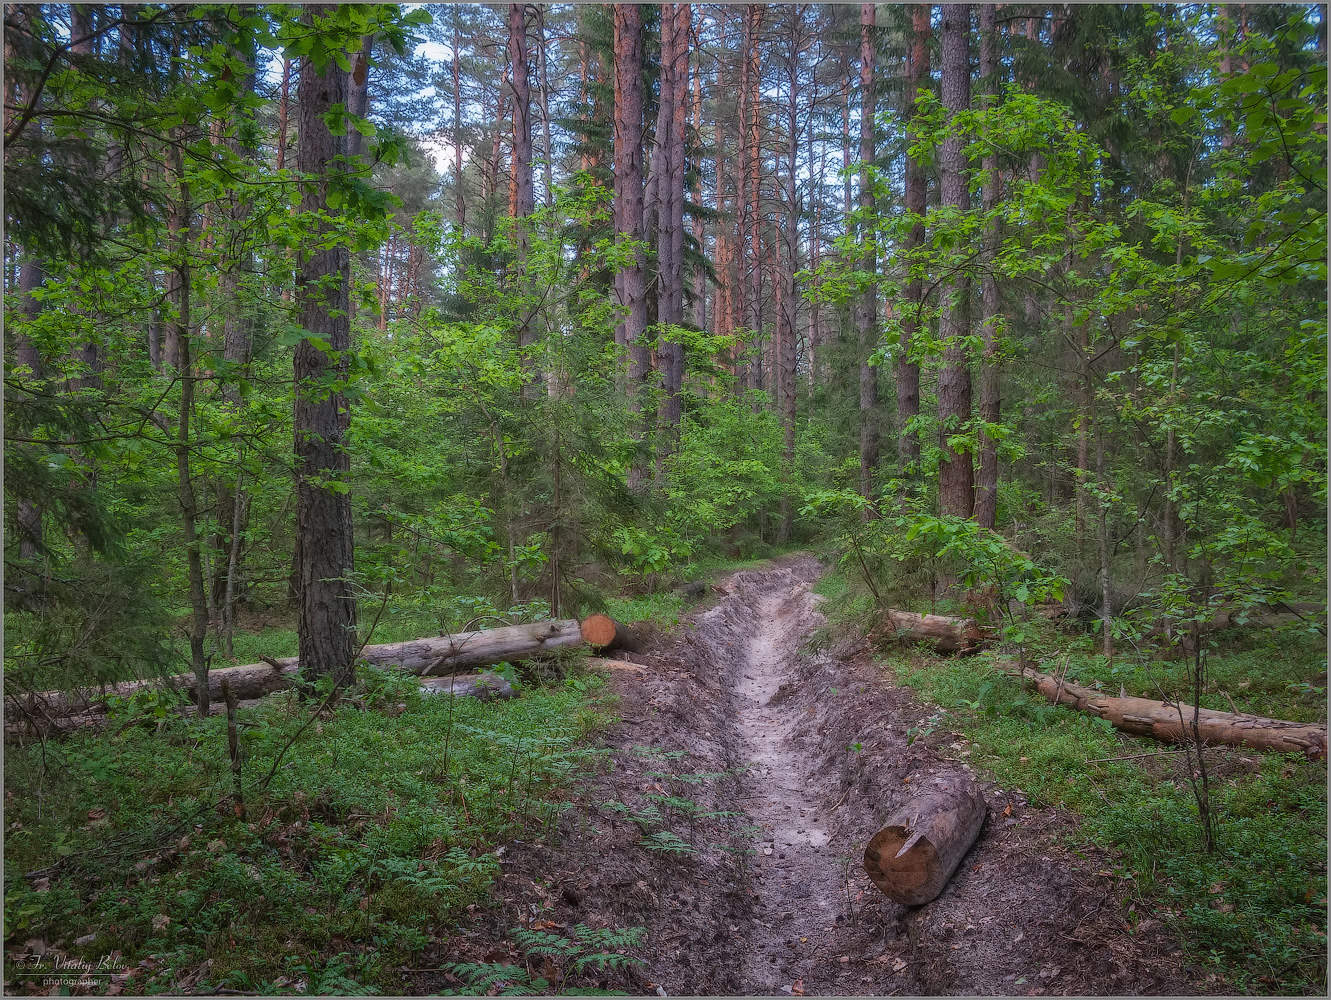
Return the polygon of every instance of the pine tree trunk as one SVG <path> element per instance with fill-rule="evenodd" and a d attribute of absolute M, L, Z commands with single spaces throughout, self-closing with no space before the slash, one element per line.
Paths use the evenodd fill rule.
<path fill-rule="evenodd" d="M 971 517 L 974 504 L 973 473 L 970 453 L 956 451 L 946 442 L 949 435 L 961 433 L 963 424 L 971 418 L 971 380 L 965 348 L 960 339 L 970 335 L 969 279 L 960 275 L 946 287 L 940 334 L 946 346 L 939 381 L 939 412 L 943 454 L 939 469 L 940 508 L 944 515 Z M 969 4 L 949 4 L 942 7 L 942 99 L 950 118 L 969 109 L 970 100 L 969 57 Z M 941 203 L 966 213 L 970 207 L 964 150 L 960 137 L 950 135 L 942 144 L 939 158 Z"/>
<path fill-rule="evenodd" d="M 466 234 L 466 204 L 463 173 L 463 131 L 460 54 L 462 46 L 457 6 L 450 9 L 452 18 L 452 55 L 450 66 L 452 76 L 454 168 L 454 198 L 457 228 L 460 234 Z"/>
<path fill-rule="evenodd" d="M 899 357 L 896 370 L 898 423 L 900 427 L 900 457 L 903 465 L 918 466 L 921 450 L 918 434 L 909 425 L 920 413 L 920 367 L 910 357 L 912 343 L 919 327 L 919 317 L 924 305 L 924 287 L 922 279 L 913 277 L 907 283 L 903 319 L 901 326 Z M 931 32 L 929 5 L 915 5 L 912 9 L 912 30 L 909 65 L 909 114 L 914 117 L 917 91 L 928 85 L 930 69 L 929 43 Z M 925 228 L 922 220 L 926 210 L 926 176 L 923 164 L 908 156 L 905 165 L 905 211 L 920 220 L 909 231 L 904 249 L 908 255 L 924 244 Z M 908 126 L 907 142 L 916 142 L 917 137 Z"/>
<path fill-rule="evenodd" d="M 867 362 L 877 345 L 877 288 L 872 282 L 856 303 L 855 320 L 861 351 L 859 370 L 859 447 L 861 496 L 872 501 L 874 494 L 874 479 L 879 459 L 878 400 L 877 370 Z M 875 199 L 868 165 L 875 159 L 875 100 L 874 65 L 876 34 L 876 4 L 861 4 L 860 89 L 861 98 L 860 159 L 863 165 L 860 175 L 859 207 L 866 220 L 861 224 L 862 270 L 876 274 L 876 252 L 866 227 L 875 210 Z"/>
<path fill-rule="evenodd" d="M 662 63 L 657 131 L 661 149 L 657 241 L 659 283 L 658 302 L 658 325 L 683 325 L 683 214 L 685 177 L 684 146 L 685 111 L 688 94 L 688 43 L 692 9 L 687 3 L 662 6 Z M 675 341 L 660 343 L 659 362 L 663 376 L 663 392 L 659 418 L 662 440 L 658 461 L 675 450 L 682 411 L 680 393 L 682 387 L 683 357 L 682 345 Z"/>
<path fill-rule="evenodd" d="M 350 579 L 355 558 L 351 505 L 345 479 L 350 469 L 346 442 L 350 419 L 347 397 L 329 384 L 346 378 L 350 333 L 347 313 L 350 269 L 347 247 L 333 243 L 301 254 L 296 296 L 302 328 L 329 344 L 329 354 L 305 338 L 296 347 L 294 361 L 295 396 L 294 421 L 300 573 L 298 634 L 300 654 L 307 678 L 329 675 L 340 688 L 354 681 L 356 610 Z M 346 75 L 331 62 L 318 71 L 308 59 L 301 68 L 298 90 L 299 122 L 297 164 L 300 174 L 311 179 L 304 184 L 300 208 L 311 220 L 319 213 L 337 214 L 327 204 L 330 172 L 340 169 L 335 159 L 345 152 L 345 144 L 330 132 L 326 117 L 335 105 L 346 105 Z M 306 18 L 328 16 L 332 5 L 310 5 Z M 315 223 L 315 239 L 329 231 L 329 223 Z"/>
<path fill-rule="evenodd" d="M 622 238 L 640 243 L 644 236 L 643 173 L 643 150 L 642 32 L 640 7 L 632 4 L 614 4 L 614 88 L 615 92 L 614 141 L 617 231 Z M 630 408 L 641 417 L 645 414 L 644 398 L 651 369 L 650 352 L 645 342 L 647 319 L 646 269 L 643 252 L 638 248 L 632 264 L 620 270 L 619 304 L 625 312 L 617 339 L 627 347 L 629 355 L 628 390 Z M 645 437 L 643 426 L 640 421 L 635 433 L 640 445 L 628 473 L 628 486 L 635 491 L 641 490 L 646 482 Z"/>
<path fill-rule="evenodd" d="M 783 427 L 784 471 L 788 478 L 795 463 L 796 414 L 796 376 L 797 296 L 795 275 L 800 270 L 800 207 L 796 177 L 798 166 L 800 75 L 800 58 L 804 50 L 804 10 L 797 6 L 790 6 L 784 9 L 790 20 L 787 59 L 787 100 L 786 115 L 787 137 L 785 181 L 786 219 L 783 243 L 785 262 L 781 275 L 782 287 L 778 328 L 779 411 Z M 784 543 L 792 536 L 793 515 L 789 486 L 781 497 L 778 541 Z"/>
<path fill-rule="evenodd" d="M 1001 416 L 1000 389 L 998 366 L 998 327 L 1001 321 L 998 283 L 992 268 L 986 268 L 981 281 L 981 297 L 983 314 L 979 417 L 987 425 L 997 424 Z M 981 432 L 979 473 L 975 496 L 975 519 L 982 528 L 994 529 L 996 520 L 998 472 L 997 440 L 987 432 Z M 996 8 L 994 4 L 983 4 L 980 11 L 981 44 L 980 73 L 992 106 L 996 106 L 1000 89 Z M 999 157 L 994 153 L 985 157 L 983 164 L 986 176 L 982 192 L 982 208 L 987 213 L 995 208 L 1000 197 Z M 999 236 L 996 222 L 984 236 L 989 245 L 987 258 L 992 261 L 996 255 Z"/>
<path fill-rule="evenodd" d="M 184 176 L 182 156 L 178 145 L 173 144 L 169 155 L 176 192 L 171 211 L 174 260 L 175 318 L 173 339 L 176 345 L 174 366 L 181 383 L 175 450 L 178 494 L 186 552 L 191 613 L 189 639 L 191 664 L 196 684 L 196 701 L 200 717 L 206 717 L 209 710 L 208 665 L 204 657 L 204 644 L 209 618 L 202 562 L 202 540 L 199 532 L 197 502 L 193 484 L 190 458 L 191 442 L 190 426 L 195 384 L 190 348 L 191 303 L 190 224 L 191 203 L 189 187 Z"/>

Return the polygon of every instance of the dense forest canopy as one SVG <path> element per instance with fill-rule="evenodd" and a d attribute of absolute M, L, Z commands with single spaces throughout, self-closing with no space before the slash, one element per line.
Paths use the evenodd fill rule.
<path fill-rule="evenodd" d="M 953 838 L 938 892 L 975 842 L 984 850 L 983 897 L 1037 877 L 1027 928 L 1073 898 L 1101 921 L 1100 877 L 1048 863 L 1045 804 L 1076 813 L 1142 907 L 1188 931 L 1176 952 L 1217 971 L 1116 977 L 1054 943 L 1040 989 L 1324 991 L 1325 617 L 1327 534 L 1326 7 L 1306 4 L 15 4 L 4 7 L 4 667 L 7 761 L 6 902 L 10 938 L 94 949 L 119 932 L 138 989 L 232 993 L 627 988 L 658 994 L 768 984 L 674 957 L 687 979 L 626 979 L 645 928 L 586 925 L 578 889 L 531 891 L 569 922 L 543 925 L 523 902 L 517 951 L 458 950 L 450 928 L 497 884 L 502 844 L 610 829 L 617 865 L 590 848 L 598 878 L 651 850 L 650 876 L 600 888 L 613 900 L 674 877 L 739 938 L 722 882 L 765 892 L 777 914 L 807 889 L 850 907 L 829 934 L 859 934 L 846 845 L 928 762 L 947 772 L 970 838 Z M 848 948 L 821 987 L 1024 992 L 1042 959 L 930 980 L 915 956 L 931 911 L 917 910 L 908 961 Z M 792 814 L 830 825 L 779 893 L 749 868 L 752 832 Z M 569 652 L 670 632 L 693 599 L 719 602 L 666 657 L 587 664 Z M 503 705 L 451 697 L 461 661 L 505 672 Z M 642 911 L 657 943 L 706 923 L 662 894 Z M 1114 961 L 1154 942 L 1131 908 L 1112 931 Z M 615 800 L 564 801 L 614 754 Z M 793 775 L 784 800 L 745 771 L 758 758 Z M 610 689 L 653 693 L 612 733 Z M 1023 855 L 1002 839 L 1029 820 L 1046 839 Z M 1007 785 L 974 791 L 953 750 Z M 390 671 L 410 644 L 425 682 Z M 883 889 L 890 850 L 864 868 Z M 1184 744 L 1138 752 L 1137 737 Z"/>
<path fill-rule="evenodd" d="M 302 634 L 323 630 L 330 665 L 349 661 L 353 628 L 380 602 L 453 609 L 441 617 L 594 605 L 596 564 L 656 573 L 708 546 L 811 537 L 837 519 L 974 519 L 1073 584 L 1067 597 L 1103 620 L 1107 645 L 1124 612 L 1150 604 L 1268 601 L 1322 586 L 1325 495 L 1325 17 L 1309 6 L 590 6 L 18 6 L 6 12 L 6 580 L 9 675 L 100 677 L 171 660 L 187 634 L 196 670 L 228 650 L 238 619 L 328 589 L 302 605 Z M 896 528 L 865 537 L 876 559 L 901 542 Z"/>

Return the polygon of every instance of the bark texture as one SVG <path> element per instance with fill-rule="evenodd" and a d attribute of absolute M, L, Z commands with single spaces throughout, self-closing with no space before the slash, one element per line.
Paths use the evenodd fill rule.
<path fill-rule="evenodd" d="M 651 370 L 651 354 L 645 342 L 647 317 L 646 268 L 640 245 L 644 237 L 643 154 L 642 28 L 640 7 L 632 4 L 614 4 L 614 142 L 615 228 L 621 239 L 638 242 L 631 264 L 621 269 L 616 276 L 617 303 L 624 312 L 615 337 L 618 344 L 627 349 L 629 359 L 627 389 L 632 411 L 642 415 L 646 383 Z M 643 454 L 637 455 L 628 473 L 629 489 L 642 490 L 646 479 L 646 465 Z"/>
<path fill-rule="evenodd" d="M 919 326 L 919 316 L 924 304 L 924 284 L 920 277 L 912 277 L 907 283 L 899 344 L 900 348 L 896 369 L 898 423 L 900 431 L 900 457 L 903 464 L 918 464 L 922 452 L 918 434 L 910 429 L 910 423 L 920 413 L 920 367 L 909 359 L 912 343 Z M 914 5 L 911 16 L 912 28 L 908 74 L 909 85 L 908 104 L 910 119 L 915 118 L 918 90 L 928 85 L 930 69 L 929 41 L 932 34 L 929 5 Z M 924 244 L 925 228 L 922 220 L 926 210 L 927 181 L 924 164 L 908 156 L 905 165 L 905 211 L 920 220 L 909 230 L 904 249 L 908 255 Z M 907 142 L 913 142 L 918 138 L 908 125 Z"/>
<path fill-rule="evenodd" d="M 979 417 L 985 424 L 998 424 L 1001 413 L 997 339 L 1001 320 L 998 282 L 992 268 L 986 268 L 981 279 L 981 299 L 983 315 L 980 384 Z M 997 440 L 983 431 L 980 437 L 980 454 L 978 480 L 975 493 L 975 519 L 982 527 L 994 529 L 996 516 L 998 473 Z M 998 37 L 995 4 L 985 4 L 980 7 L 980 72 L 991 107 L 997 103 L 999 91 Z M 987 213 L 997 205 L 1000 194 L 999 160 L 995 151 L 986 155 L 983 162 L 985 177 L 982 192 L 982 207 Z M 999 236 L 995 223 L 985 234 L 986 258 L 992 261 L 997 252 Z"/>
<path fill-rule="evenodd" d="M 345 354 L 350 348 L 348 301 L 350 262 L 346 246 L 322 241 L 330 226 L 316 222 L 316 249 L 303 254 L 295 288 L 300 321 L 308 336 L 296 346 L 294 361 L 295 390 L 294 425 L 297 490 L 297 529 L 299 552 L 299 647 L 307 677 L 331 675 L 340 687 L 354 679 L 356 607 L 349 580 L 354 560 L 351 502 L 343 481 L 350 468 L 346 442 L 350 419 L 348 401 L 338 386 L 348 373 Z M 335 158 L 345 150 L 343 141 L 331 133 L 325 118 L 334 105 L 345 105 L 347 76 L 332 61 L 318 69 L 307 59 L 302 66 L 298 88 L 299 122 L 297 165 L 304 181 L 300 208 L 311 217 L 328 211 L 327 195 Z M 307 18 L 326 15 L 330 5 L 311 5 Z M 326 342 L 327 350 L 315 345 L 311 336 Z"/>
<path fill-rule="evenodd" d="M 1172 703 L 1136 697 L 1115 697 L 1050 675 L 1028 670 L 1023 673 L 1013 668 L 1029 684 L 1050 700 L 1105 719 L 1122 731 L 1167 742 L 1192 742 L 1194 713 L 1201 741 L 1206 744 L 1219 744 L 1282 752 L 1302 752 L 1313 758 L 1325 757 L 1328 728 L 1324 725 L 1293 722 L 1195 707 L 1182 702 Z"/>
<path fill-rule="evenodd" d="M 944 291 L 945 298 L 940 334 L 946 344 L 938 388 L 941 444 L 944 454 L 939 466 L 940 507 L 943 514 L 970 518 L 974 504 L 973 471 L 970 453 L 958 452 L 947 443 L 948 437 L 961 432 L 961 426 L 971 418 L 971 379 L 966 351 L 959 340 L 970 333 L 969 279 L 959 275 Z M 942 99 L 950 118 L 970 107 L 969 56 L 969 4 L 951 4 L 942 6 Z M 939 160 L 941 202 L 964 212 L 970 208 L 965 155 L 960 137 L 950 136 L 942 143 Z"/>
<path fill-rule="evenodd" d="M 974 619 L 924 614 L 890 609 L 885 612 L 882 626 L 876 636 L 928 643 L 938 652 L 967 654 L 977 652 L 991 637 Z"/>
<path fill-rule="evenodd" d="M 987 812 L 983 796 L 973 781 L 963 773 L 955 772 L 928 779 L 915 791 L 912 799 L 890 817 L 882 829 L 869 842 L 864 851 L 864 869 L 875 885 L 897 903 L 915 906 L 930 902 L 939 896 L 980 834 Z"/>
<path fill-rule="evenodd" d="M 873 499 L 873 480 L 879 461 L 878 395 L 877 370 L 867 362 L 877 345 L 877 288 L 871 283 L 858 300 L 855 311 L 855 320 L 862 351 L 859 372 L 860 491 L 864 499 Z M 875 200 L 869 166 L 875 158 L 875 128 L 874 69 L 876 22 L 876 4 L 866 3 L 861 5 L 860 81 L 861 106 L 860 133 L 860 160 L 863 166 L 860 173 L 859 208 L 867 220 L 875 211 Z M 872 240 L 862 227 L 863 258 L 861 268 L 876 274 L 876 254 Z"/>

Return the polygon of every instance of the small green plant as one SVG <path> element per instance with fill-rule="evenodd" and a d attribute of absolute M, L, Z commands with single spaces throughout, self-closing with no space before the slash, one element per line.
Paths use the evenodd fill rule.
<path fill-rule="evenodd" d="M 584 995 L 605 995 L 603 991 L 574 985 L 592 973 L 621 972 L 633 965 L 641 964 L 641 959 L 626 952 L 642 946 L 646 937 L 645 928 L 592 928 L 580 923 L 568 935 L 545 929 L 514 927 L 509 933 L 526 958 L 527 968 L 505 963 L 456 963 L 446 968 L 468 987 L 463 991 L 444 990 L 444 995 L 486 995 L 519 996 L 551 992 Z M 535 961 L 545 969 L 555 969 L 553 979 L 533 974 L 529 968 Z"/>

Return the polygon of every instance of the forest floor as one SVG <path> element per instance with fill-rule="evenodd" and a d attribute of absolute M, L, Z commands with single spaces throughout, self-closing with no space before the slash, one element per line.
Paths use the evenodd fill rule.
<path fill-rule="evenodd" d="M 916 780 L 944 768 L 967 770 L 964 736 L 932 726 L 930 709 L 892 681 L 853 640 L 812 653 L 802 643 L 823 622 L 811 586 L 821 572 L 815 558 L 799 554 L 732 575 L 717 585 L 722 597 L 637 659 L 644 669 L 614 671 L 620 721 L 606 733 L 614 766 L 588 784 L 562 819 L 555 840 L 510 845 L 492 894 L 499 905 L 479 910 L 438 948 L 436 970 L 464 961 L 470 971 L 422 971 L 415 985 L 420 992 L 500 985 L 504 988 L 577 984 L 662 994 L 1175 994 L 1222 991 L 1224 982 L 1190 967 L 1174 935 L 1158 920 L 1130 920 L 1131 902 L 1108 857 L 1066 846 L 1071 819 L 1053 807 L 1033 808 L 1021 792 L 980 780 L 991 811 L 980 838 L 941 897 L 920 908 L 891 903 L 869 881 L 860 864 L 863 846 Z M 642 964 L 594 971 L 578 938 L 578 925 L 641 935 Z"/>
<path fill-rule="evenodd" d="M 605 672 L 572 655 L 544 665 L 515 700 L 422 698 L 411 679 L 367 670 L 347 703 L 325 712 L 284 693 L 240 713 L 249 817 L 234 816 L 224 719 L 190 720 L 142 705 L 106 733 L 87 732 L 6 753 L 6 988 L 11 992 L 51 992 L 39 974 L 59 956 L 113 961 L 119 972 L 72 988 L 79 993 L 548 993 L 608 989 L 636 994 L 1053 995 L 1325 992 L 1325 768 L 1318 760 L 1216 748 L 1212 788 L 1221 818 L 1219 849 L 1202 853 L 1181 758 L 1028 694 L 980 656 L 959 658 L 866 646 L 853 581 L 804 553 L 726 571 L 700 606 L 661 593 L 623 599 L 613 610 L 620 619 L 651 618 L 663 625 L 650 648 Z M 956 768 L 974 774 L 990 808 L 980 837 L 939 899 L 916 909 L 892 904 L 863 874 L 862 847 L 919 780 Z M 1312 712 L 1324 662 L 1307 640 L 1271 637 L 1216 658 L 1216 676 L 1274 713 Z M 1129 685 L 1167 665 L 1080 658 L 1076 669 Z M 1066 650 L 1077 636 L 1061 633 L 1048 641 Z"/>

